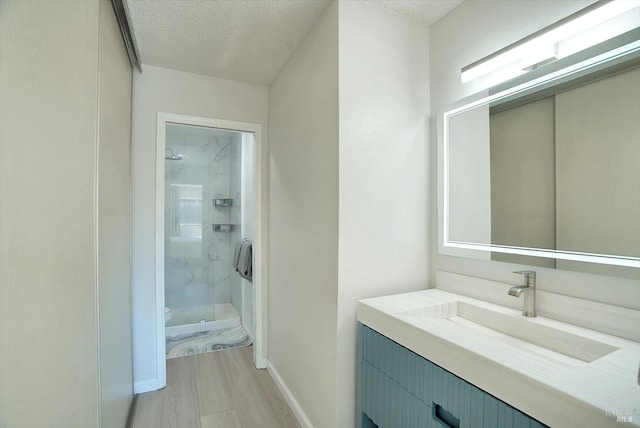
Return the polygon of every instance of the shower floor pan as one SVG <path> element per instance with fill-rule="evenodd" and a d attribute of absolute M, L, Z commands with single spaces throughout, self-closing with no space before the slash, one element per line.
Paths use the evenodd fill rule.
<path fill-rule="evenodd" d="M 191 308 L 183 308 L 171 309 L 171 317 L 170 321 L 166 323 L 165 334 L 168 337 L 173 337 L 178 335 L 194 333 L 206 331 L 226 329 L 236 327 L 241 325 L 241 321 L 239 316 L 231 303 L 223 303 L 224 304 L 208 305 L 198 306 Z M 214 313 L 214 319 L 211 318 Z M 200 320 L 206 320 L 202 323 Z"/>

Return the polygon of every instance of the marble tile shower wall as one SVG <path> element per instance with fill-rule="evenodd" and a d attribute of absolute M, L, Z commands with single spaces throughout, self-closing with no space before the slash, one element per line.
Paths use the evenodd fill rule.
<path fill-rule="evenodd" d="M 208 175 L 209 197 L 207 207 L 207 233 L 203 235 L 204 245 L 207 250 L 207 257 L 209 261 L 209 298 L 212 303 L 227 303 L 231 301 L 230 290 L 231 282 L 234 272 L 231 266 L 234 249 L 233 232 L 239 225 L 239 221 L 234 221 L 234 213 L 239 202 L 239 195 L 235 195 L 235 189 L 240 187 L 234 183 L 236 179 L 234 174 L 235 164 L 238 158 L 235 137 L 222 139 L 218 138 L 209 144 L 209 164 Z M 212 201 L 216 198 L 233 200 L 231 207 L 215 207 Z M 211 224 L 227 224 L 233 227 L 231 232 L 214 232 Z"/>
<path fill-rule="evenodd" d="M 188 307 L 230 302 L 230 290 L 231 262 L 233 247 L 231 240 L 231 233 L 213 231 L 212 224 L 232 224 L 230 207 L 215 207 L 212 200 L 216 198 L 233 198 L 230 187 L 232 151 L 231 139 L 211 136 L 183 136 L 173 141 L 168 137 L 167 145 L 185 157 L 182 161 L 166 161 L 165 195 L 169 195 L 170 184 L 202 185 L 202 239 L 182 239 L 171 236 L 171 211 L 167 203 L 165 207 L 165 239 L 167 244 L 165 254 L 165 294 L 166 306 L 171 308 Z"/>

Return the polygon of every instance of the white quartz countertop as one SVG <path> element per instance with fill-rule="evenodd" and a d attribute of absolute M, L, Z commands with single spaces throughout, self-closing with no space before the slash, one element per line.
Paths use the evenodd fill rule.
<path fill-rule="evenodd" d="M 526 318 L 517 310 L 437 289 L 367 299 L 359 301 L 357 317 L 360 322 L 551 427 L 597 427 L 629 425 L 640 426 L 640 386 L 638 382 L 640 363 L 640 344 L 635 342 L 543 317 Z M 429 313 L 454 303 L 471 305 L 481 311 L 485 309 L 500 315 L 500 320 L 508 324 L 535 323 L 533 332 L 547 329 L 577 340 L 576 356 L 604 349 L 606 355 L 593 359 L 586 357 L 575 358 L 527 344 L 504 335 L 492 335 L 490 331 L 458 318 L 419 316 L 414 314 Z"/>

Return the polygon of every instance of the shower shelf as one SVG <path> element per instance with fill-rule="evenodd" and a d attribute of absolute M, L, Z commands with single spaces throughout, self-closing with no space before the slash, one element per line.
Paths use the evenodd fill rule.
<path fill-rule="evenodd" d="M 213 231 L 216 232 L 229 232 L 233 231 L 235 225 L 231 224 L 212 224 Z"/>
<path fill-rule="evenodd" d="M 215 199 L 212 199 L 214 207 L 228 207 L 232 206 L 233 202 L 233 199 L 227 198 L 219 198 Z"/>

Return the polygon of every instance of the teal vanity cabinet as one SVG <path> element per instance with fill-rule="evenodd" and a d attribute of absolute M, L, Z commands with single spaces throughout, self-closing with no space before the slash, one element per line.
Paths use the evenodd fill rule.
<path fill-rule="evenodd" d="M 505 403 L 364 325 L 359 322 L 358 330 L 357 409 L 357 428 L 440 428 L 445 427 L 468 428 L 536 428 L 546 426 Z"/>

